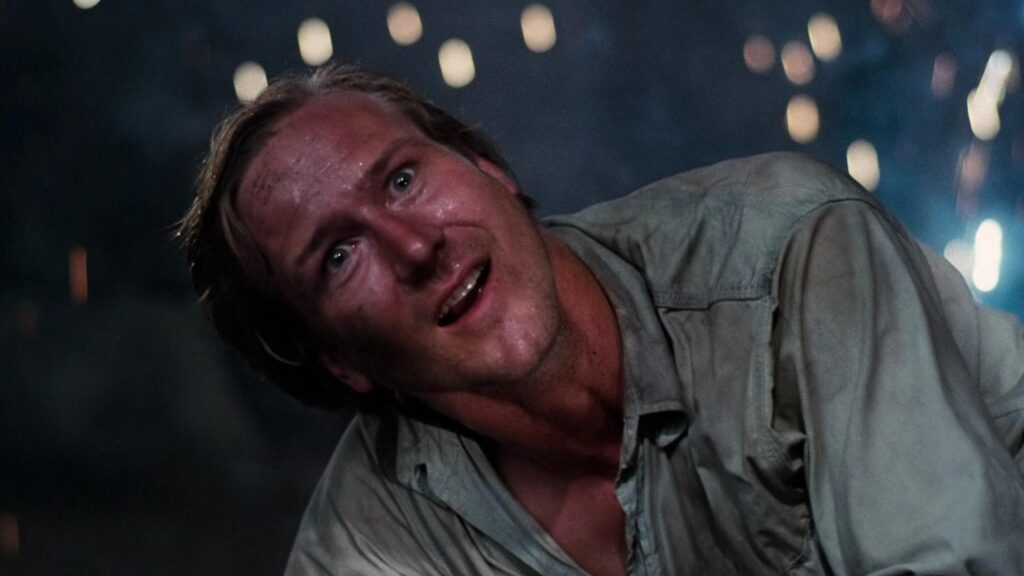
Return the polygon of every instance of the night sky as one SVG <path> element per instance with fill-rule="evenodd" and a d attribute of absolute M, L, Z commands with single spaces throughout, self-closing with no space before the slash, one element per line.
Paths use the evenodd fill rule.
<path fill-rule="evenodd" d="M 980 224 L 990 218 L 1003 232 L 998 285 L 976 296 L 985 304 L 1024 316 L 1024 119 L 1019 66 L 1024 50 L 1024 0 L 683 1 L 547 2 L 557 35 L 552 47 L 537 54 L 525 45 L 520 18 L 528 2 L 415 1 L 423 33 L 412 45 L 399 45 L 389 33 L 388 14 L 399 3 L 382 1 L 103 0 L 86 10 L 67 0 L 0 0 L 0 69 L 6 82 L 0 114 L 4 166 L 0 196 L 0 528 L 0 574 L 280 574 L 305 501 L 343 428 L 346 417 L 307 409 L 250 374 L 207 326 L 195 306 L 183 254 L 170 232 L 191 201 L 192 186 L 214 125 L 238 102 L 232 76 L 243 62 L 257 62 L 269 77 L 306 70 L 296 36 L 300 23 L 313 16 L 328 24 L 335 61 L 353 62 L 407 81 L 435 102 L 489 133 L 508 157 L 525 190 L 540 202 L 540 215 L 566 212 L 621 195 L 662 177 L 732 157 L 776 150 L 800 151 L 846 170 L 849 145 L 863 139 L 875 151 L 880 178 L 874 192 L 920 240 L 940 253 L 955 239 L 969 252 Z M 835 59 L 812 55 L 813 77 L 801 85 L 789 79 L 779 58 L 785 46 L 809 55 L 808 20 L 825 13 L 837 24 L 843 48 Z M 457 89 L 445 83 L 438 48 L 454 37 L 471 47 L 475 72 L 471 82 Z M 800 94 L 815 102 L 819 125 L 812 139 L 800 144 L 787 129 L 787 107 Z M 988 130 L 968 114 L 968 94 L 998 88 L 998 131 Z M 744 45 L 754 36 L 770 41 L 769 70 L 755 73 L 744 59 Z"/>

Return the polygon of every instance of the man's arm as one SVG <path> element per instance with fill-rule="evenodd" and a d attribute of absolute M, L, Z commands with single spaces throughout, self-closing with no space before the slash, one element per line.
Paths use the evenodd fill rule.
<path fill-rule="evenodd" d="M 1022 395 L 1020 330 L 1004 330 L 999 342 L 984 342 L 993 335 L 969 334 L 981 326 L 952 326 L 924 256 L 907 236 L 866 202 L 848 201 L 829 204 L 807 218 L 790 242 L 780 271 L 779 310 L 776 334 L 778 373 L 794 375 L 799 392 L 806 443 L 804 455 L 813 522 L 824 557 L 834 572 L 846 574 L 1024 574 L 1024 477 L 1012 454 L 1013 426 L 997 428 L 982 392 L 1001 389 L 1004 393 Z M 1024 404 L 1003 400 L 1004 423 L 1024 418 Z M 1000 383 L 984 381 L 980 374 L 1000 372 Z M 1007 370 L 981 366 L 1005 361 Z M 991 349 L 1017 355 L 1000 359 Z M 961 350 L 961 342 L 975 350 Z"/>
<path fill-rule="evenodd" d="M 937 284 L 945 315 L 964 361 L 976 381 L 1000 439 L 1017 461 L 1018 467 L 1024 470 L 1024 328 L 1016 316 L 978 306 L 961 275 L 948 261 L 922 246 L 923 251 Z"/>

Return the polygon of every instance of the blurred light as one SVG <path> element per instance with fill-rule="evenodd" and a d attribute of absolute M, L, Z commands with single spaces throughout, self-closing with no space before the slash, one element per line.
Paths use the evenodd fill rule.
<path fill-rule="evenodd" d="M 979 94 L 983 94 L 985 98 L 993 100 L 997 106 L 1003 102 L 1011 76 L 1016 66 L 1015 57 L 1005 50 L 995 50 L 988 60 L 977 90 Z"/>
<path fill-rule="evenodd" d="M 800 42 L 792 41 L 784 45 L 781 55 L 781 60 L 785 74 L 792 83 L 799 85 L 803 85 L 808 83 L 814 78 L 814 63 L 812 55 L 806 45 Z"/>
<path fill-rule="evenodd" d="M 455 88 L 461 88 L 472 82 L 475 76 L 475 67 L 470 47 L 462 40 L 455 38 L 445 41 L 440 47 L 438 56 L 443 78 L 448 85 Z"/>
<path fill-rule="evenodd" d="M 977 200 L 978 192 L 987 175 L 990 154 L 988 146 L 977 141 L 973 141 L 960 155 L 957 168 L 957 180 L 956 211 L 963 221 L 973 219 L 977 208 Z"/>
<path fill-rule="evenodd" d="M 787 105 L 786 116 L 787 129 L 791 138 L 798 143 L 807 143 L 815 139 L 819 130 L 819 118 L 818 109 L 813 99 L 803 94 L 799 94 L 792 97 Z"/>
<path fill-rule="evenodd" d="M 394 42 L 402 46 L 407 46 L 415 43 L 422 37 L 422 23 L 417 9 L 411 4 L 407 2 L 398 2 L 389 8 L 387 15 L 387 23 L 389 32 Z"/>
<path fill-rule="evenodd" d="M 978 189 L 984 180 L 987 174 L 988 162 L 988 156 L 987 149 L 973 143 L 965 152 L 961 154 L 959 169 L 959 184 L 961 188 L 974 190 Z"/>
<path fill-rule="evenodd" d="M 79 8 L 85 10 L 90 9 L 94 7 L 98 4 L 100 0 L 73 0 L 74 5 Z"/>
<path fill-rule="evenodd" d="M 955 239 L 946 244 L 942 255 L 959 271 L 966 281 L 970 282 L 971 272 L 973 265 L 973 254 L 972 247 L 966 242 L 960 239 Z"/>
<path fill-rule="evenodd" d="M 18 554 L 20 550 L 20 532 L 17 518 L 13 515 L 8 513 L 0 513 L 0 555 L 5 556 L 14 556 Z"/>
<path fill-rule="evenodd" d="M 903 10 L 903 0 L 871 0 L 870 6 L 873 14 L 878 20 L 887 25 L 891 26 L 895 24 L 899 18 Z"/>
<path fill-rule="evenodd" d="M 874 16 L 892 32 L 899 34 L 905 32 L 915 18 L 920 19 L 929 17 L 931 10 L 925 0 L 871 0 L 870 6 Z"/>
<path fill-rule="evenodd" d="M 234 86 L 237 98 L 241 103 L 250 102 L 256 99 L 259 95 L 267 86 L 267 77 L 265 71 L 258 63 L 247 61 L 237 67 L 234 74 Z"/>
<path fill-rule="evenodd" d="M 955 59 L 949 54 L 939 54 L 934 61 L 931 88 L 934 96 L 938 98 L 943 98 L 949 95 L 952 90 L 957 70 L 957 64 Z"/>
<path fill-rule="evenodd" d="M 1020 75 L 1020 68 L 1018 59 L 1013 55 L 1013 66 L 1008 77 L 1006 84 L 1006 92 L 1011 93 L 1015 92 L 1019 87 L 1021 78 Z"/>
<path fill-rule="evenodd" d="M 982 292 L 988 292 L 995 288 L 999 281 L 999 275 L 1002 256 L 1002 228 L 994 219 L 986 219 L 979 226 L 975 236 L 973 269 L 971 278 L 975 287 Z"/>
<path fill-rule="evenodd" d="M 998 133 L 1001 125 L 998 108 L 1003 102 L 1011 80 L 1017 67 L 1016 57 L 1004 50 L 996 50 L 990 55 L 981 79 L 977 88 L 969 93 L 967 101 L 968 115 L 972 131 L 978 139 L 986 141 L 994 138 Z"/>
<path fill-rule="evenodd" d="M 846 152 L 848 170 L 849 174 L 867 190 L 874 191 L 879 182 L 880 173 L 876 149 L 872 144 L 862 139 L 859 139 L 850 144 Z"/>
<path fill-rule="evenodd" d="M 301 57 L 308 66 L 318 66 L 328 61 L 333 53 L 332 39 L 329 27 L 324 21 L 318 18 L 310 18 L 303 21 L 298 30 L 298 40 Z"/>
<path fill-rule="evenodd" d="M 819 59 L 826 62 L 834 60 L 841 53 L 842 47 L 841 35 L 836 21 L 829 15 L 824 13 L 820 13 L 813 16 L 808 23 L 808 34 L 812 50 Z"/>
<path fill-rule="evenodd" d="M 743 52 L 744 62 L 750 71 L 759 74 L 765 74 L 773 68 L 775 60 L 775 48 L 772 42 L 766 37 L 759 35 L 755 35 L 748 38 L 744 45 Z"/>
<path fill-rule="evenodd" d="M 1000 121 L 997 103 L 988 92 L 978 92 L 977 88 L 968 94 L 967 101 L 968 117 L 972 131 L 979 140 L 986 141 L 992 140 L 998 133 L 1000 126 Z"/>
<path fill-rule="evenodd" d="M 87 255 L 84 248 L 76 246 L 69 251 L 69 288 L 71 299 L 77 304 L 83 304 L 87 302 L 88 298 L 88 284 Z"/>
<path fill-rule="evenodd" d="M 551 49 L 556 41 L 556 31 L 553 16 L 547 7 L 538 3 L 527 6 L 523 11 L 521 17 L 521 26 L 524 42 L 529 49 L 536 53 L 542 53 Z"/>

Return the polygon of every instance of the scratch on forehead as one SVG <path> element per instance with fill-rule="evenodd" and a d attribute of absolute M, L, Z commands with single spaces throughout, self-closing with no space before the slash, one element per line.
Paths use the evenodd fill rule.
<path fill-rule="evenodd" d="M 270 201 L 270 197 L 275 188 L 276 188 L 284 178 L 278 171 L 268 169 L 264 165 L 254 166 L 256 170 L 254 178 L 248 186 L 250 199 L 254 207 L 264 208 Z"/>
<path fill-rule="evenodd" d="M 314 103 L 305 106 L 282 118 L 275 127 L 267 146 L 251 166 L 247 185 L 249 200 L 254 208 L 264 209 L 273 202 L 273 195 L 278 194 L 278 199 L 287 201 L 293 210 L 326 191 L 338 191 L 339 186 L 359 180 L 368 162 L 364 156 L 368 153 L 373 154 L 373 145 L 380 136 L 375 132 L 367 129 L 358 119 L 342 114 L 333 107 L 325 107 Z"/>

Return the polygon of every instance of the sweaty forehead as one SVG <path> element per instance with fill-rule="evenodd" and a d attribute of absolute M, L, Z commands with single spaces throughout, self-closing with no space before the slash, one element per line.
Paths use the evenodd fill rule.
<path fill-rule="evenodd" d="M 252 158 L 242 177 L 234 202 L 242 218 L 257 225 L 268 206 L 282 201 L 297 204 L 309 199 L 302 196 L 314 193 L 319 187 L 315 185 L 325 179 L 337 181 L 356 176 L 360 170 L 375 159 L 373 155 L 395 139 L 422 134 L 414 124 L 392 106 L 372 96 L 359 93 L 340 93 L 315 98 L 287 114 L 274 123 L 263 146 Z"/>

